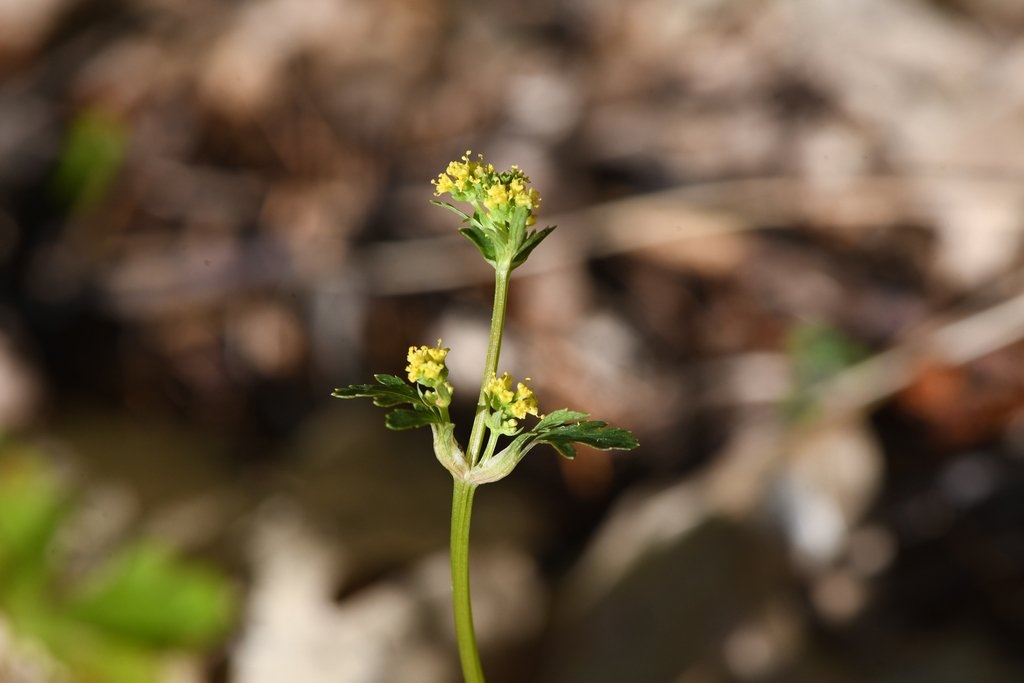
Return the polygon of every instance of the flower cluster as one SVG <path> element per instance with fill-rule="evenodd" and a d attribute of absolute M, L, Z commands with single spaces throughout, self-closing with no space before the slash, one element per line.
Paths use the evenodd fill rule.
<path fill-rule="evenodd" d="M 540 203 L 540 195 L 536 190 L 528 187 L 531 179 L 515 164 L 505 171 L 497 172 L 492 164 L 485 162 L 481 153 L 476 160 L 471 159 L 472 152 L 467 150 L 460 161 L 453 161 L 432 183 L 435 188 L 435 196 L 450 194 L 454 200 L 470 202 L 476 208 L 484 207 L 494 220 L 509 221 L 516 209 L 525 209 L 526 225 L 532 225 L 536 222 L 532 213 Z"/>
<path fill-rule="evenodd" d="M 444 407 L 450 405 L 453 387 L 447 380 L 448 372 L 446 365 L 446 358 L 450 348 L 442 347 L 440 338 L 435 347 L 422 346 L 418 347 L 412 346 L 408 349 L 406 370 L 410 382 L 428 387 L 428 391 L 424 392 L 423 397 L 436 405 Z"/>
<path fill-rule="evenodd" d="M 435 188 L 435 197 L 449 192 L 454 199 L 461 201 L 479 201 L 480 196 L 485 193 L 491 184 L 496 173 L 493 165 L 484 162 L 482 154 L 478 155 L 478 161 L 470 160 L 471 151 L 467 150 L 463 156 L 461 162 L 455 161 L 449 163 L 445 171 L 439 175 L 437 180 L 431 181 Z"/>
<path fill-rule="evenodd" d="M 524 382 L 517 383 L 515 390 L 512 389 L 513 377 L 506 372 L 500 377 L 492 375 L 484 390 L 488 406 L 491 410 L 494 417 L 492 428 L 504 433 L 508 433 L 515 430 L 518 425 L 518 420 L 524 419 L 527 414 L 538 416 L 539 412 L 538 401 L 533 391 Z"/>

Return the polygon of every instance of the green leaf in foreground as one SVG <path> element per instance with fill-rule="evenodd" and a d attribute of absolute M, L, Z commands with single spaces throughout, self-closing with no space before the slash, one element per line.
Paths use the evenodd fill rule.
<path fill-rule="evenodd" d="M 41 461 L 27 451 L 22 454 L 5 458 L 0 468 L 0 579 L 10 579 L 17 574 L 42 572 L 47 561 L 47 549 L 67 511 L 65 495 L 59 482 Z"/>
<path fill-rule="evenodd" d="M 138 544 L 118 553 L 109 563 L 80 582 L 68 583 L 69 574 L 62 566 L 63 554 L 55 550 L 54 540 L 72 508 L 72 493 L 41 451 L 30 445 L 8 442 L 0 444 L 0 613 L 13 638 L 32 643 L 40 654 L 27 656 L 32 665 L 48 666 L 51 658 L 70 674 L 67 681 L 105 683 L 160 683 L 170 649 L 177 653 L 212 644 L 227 632 L 236 605 L 231 584 L 216 571 L 179 559 L 171 550 L 154 543 Z"/>
<path fill-rule="evenodd" d="M 226 581 L 215 573 L 177 558 L 164 546 L 151 542 L 139 542 L 116 555 L 80 588 L 70 601 L 69 608 L 80 621 L 102 627 L 106 632 L 120 634 L 136 642 L 145 642 L 158 647 L 176 648 L 208 646 L 228 628 L 234 609 L 234 592 Z"/>

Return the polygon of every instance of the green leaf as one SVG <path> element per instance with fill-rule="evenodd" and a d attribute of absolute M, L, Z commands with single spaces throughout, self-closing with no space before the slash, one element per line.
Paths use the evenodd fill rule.
<path fill-rule="evenodd" d="M 47 563 L 47 552 L 51 541 L 66 513 L 67 507 L 64 494 L 58 481 L 42 461 L 31 453 L 25 452 L 6 459 L 0 472 L 0 577 L 8 579 L 17 574 L 40 572 Z"/>
<path fill-rule="evenodd" d="M 388 414 L 385 419 L 385 423 L 387 427 L 393 430 L 402 430 L 415 428 L 425 426 L 431 424 L 440 424 L 442 421 L 439 415 L 432 411 L 422 410 L 418 410 L 396 409 Z"/>
<path fill-rule="evenodd" d="M 382 374 L 375 374 L 374 379 L 379 383 L 386 386 L 395 387 L 406 387 L 411 386 L 403 378 L 393 375 L 380 373 Z"/>
<path fill-rule="evenodd" d="M 390 407 L 407 403 L 415 405 L 423 403 L 414 387 L 410 385 L 400 378 L 392 375 L 379 374 L 374 376 L 380 385 L 365 384 L 361 385 L 351 385 L 347 387 L 335 389 L 332 393 L 333 397 L 346 399 L 351 398 L 372 398 L 374 405 L 384 407 Z"/>
<path fill-rule="evenodd" d="M 74 680 L 108 683 L 157 683 L 162 680 L 168 648 L 179 650 L 209 644 L 224 635 L 234 612 L 234 590 L 217 574 L 177 560 L 170 551 L 148 543 L 120 553 L 81 583 L 69 587 L 59 579 L 69 574 L 57 564 L 64 554 L 53 552 L 53 538 L 71 506 L 69 492 L 47 461 L 31 447 L 7 442 L 0 444 L 0 605 L 4 621 L 17 636 L 35 644 L 42 655 L 58 661 Z"/>
<path fill-rule="evenodd" d="M 540 432 L 549 429 L 554 426 L 582 421 L 590 416 L 586 413 L 575 411 L 563 408 L 552 412 L 544 416 L 531 431 Z"/>
<path fill-rule="evenodd" d="M 562 455 L 568 458 L 575 457 L 575 450 L 571 444 L 581 444 L 602 450 L 630 450 L 638 447 L 638 442 L 628 430 L 608 426 L 604 421 L 583 421 L 555 426 L 537 435 L 536 441 L 551 445 Z"/>
<path fill-rule="evenodd" d="M 229 584 L 217 574 L 176 558 L 168 548 L 153 542 L 139 542 L 120 552 L 88 579 L 70 598 L 69 609 L 78 620 L 101 628 L 108 633 L 120 635 L 136 643 L 146 643 L 152 646 L 172 648 L 207 646 L 227 630 L 235 610 L 235 595 Z"/>
<path fill-rule="evenodd" d="M 128 129 L 125 124 L 107 112 L 94 108 L 84 110 L 76 116 L 69 128 L 53 177 L 53 187 L 58 197 L 68 206 L 77 210 L 90 208 L 105 197 L 122 165 L 129 141 Z"/>
<path fill-rule="evenodd" d="M 162 673 L 166 668 L 165 660 L 159 653 L 132 640 L 117 636 L 92 625 L 75 620 L 65 613 L 51 610 L 39 612 L 36 620 L 22 632 L 28 637 L 46 645 L 46 653 L 56 658 L 74 674 L 73 681 L 95 681 L 105 683 L 158 683 L 166 678 Z"/>
<path fill-rule="evenodd" d="M 397 376 L 378 373 L 375 377 L 379 385 L 356 385 L 335 389 L 331 396 L 339 398 L 352 398 L 367 397 L 372 399 L 375 405 L 383 407 L 392 407 L 404 404 L 410 404 L 414 410 L 398 409 L 391 412 L 385 418 L 386 427 L 395 430 L 404 430 L 443 422 L 442 418 L 435 407 L 425 403 L 416 388 Z"/>
<path fill-rule="evenodd" d="M 818 322 L 799 322 L 787 334 L 786 345 L 793 369 L 794 385 L 783 406 L 785 417 L 795 421 L 801 421 L 813 417 L 820 407 L 821 396 L 818 392 L 823 384 L 848 367 L 865 358 L 868 352 L 837 328 Z"/>
<path fill-rule="evenodd" d="M 493 264 L 496 260 L 496 248 L 493 239 L 485 231 L 474 225 L 459 229 L 459 232 L 466 237 L 478 248 L 484 259 Z"/>
<path fill-rule="evenodd" d="M 516 268 L 524 263 L 535 248 L 549 235 L 555 230 L 557 226 L 549 226 L 541 230 L 530 233 L 521 246 L 515 255 L 512 261 L 512 268 Z"/>

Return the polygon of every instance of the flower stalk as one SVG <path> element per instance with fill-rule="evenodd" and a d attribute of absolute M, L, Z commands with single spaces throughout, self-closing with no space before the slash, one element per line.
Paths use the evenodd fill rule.
<path fill-rule="evenodd" d="M 477 405 L 469 441 L 468 451 L 473 467 L 479 463 L 484 436 L 488 411 L 486 390 L 490 379 L 496 374 L 500 355 L 510 279 L 510 267 L 500 267 L 495 269 L 495 287 L 488 346 Z"/>

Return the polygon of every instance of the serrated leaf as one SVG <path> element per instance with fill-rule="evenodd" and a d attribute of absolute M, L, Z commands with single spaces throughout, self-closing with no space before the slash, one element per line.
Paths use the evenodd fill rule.
<path fill-rule="evenodd" d="M 472 242 L 478 249 L 486 261 L 493 263 L 496 258 L 496 249 L 492 238 L 478 227 L 472 225 L 460 229 L 459 232 Z"/>
<path fill-rule="evenodd" d="M 535 248 L 549 235 L 555 230 L 557 226 L 549 226 L 541 230 L 533 232 L 525 239 L 522 245 L 515 255 L 512 261 L 512 268 L 516 268 L 524 263 Z"/>
<path fill-rule="evenodd" d="M 415 428 L 437 423 L 441 423 L 441 417 L 432 411 L 416 411 L 404 409 L 396 409 L 388 414 L 385 419 L 385 423 L 387 427 L 393 430 L 402 430 Z"/>
<path fill-rule="evenodd" d="M 379 384 L 352 385 L 348 387 L 335 389 L 331 396 L 339 398 L 371 398 L 374 404 L 381 407 L 392 407 L 409 403 L 414 409 L 398 409 L 391 412 L 385 417 L 385 425 L 392 430 L 403 430 L 442 422 L 441 417 L 432 406 L 425 403 L 415 387 L 409 384 L 399 377 L 387 374 L 376 374 L 375 378 Z"/>
<path fill-rule="evenodd" d="M 390 407 L 407 403 L 416 405 L 422 402 L 420 397 L 415 388 L 394 375 L 374 375 L 380 385 L 365 384 L 355 385 L 336 389 L 331 393 L 332 397 L 347 399 L 352 398 L 372 398 L 374 405 L 382 407 Z"/>
<path fill-rule="evenodd" d="M 628 430 L 612 427 L 608 427 L 606 423 L 601 421 L 587 421 L 555 427 L 536 437 L 538 441 L 551 444 L 558 449 L 556 444 L 569 442 L 582 444 L 602 450 L 630 450 L 638 446 L 638 442 Z"/>

